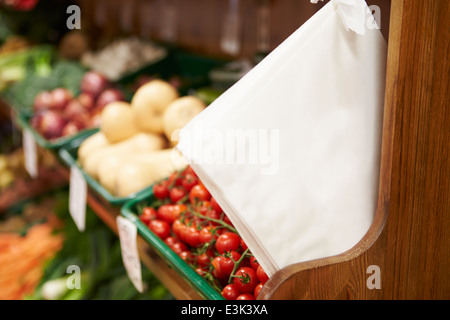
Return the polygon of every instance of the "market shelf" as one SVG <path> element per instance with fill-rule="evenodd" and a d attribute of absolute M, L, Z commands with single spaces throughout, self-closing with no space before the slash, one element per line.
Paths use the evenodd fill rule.
<path fill-rule="evenodd" d="M 192 288 L 206 299 L 221 300 L 224 298 L 216 291 L 199 275 L 189 266 L 172 250 L 157 236 L 145 225 L 140 220 L 137 213 L 137 206 L 141 203 L 145 203 L 153 195 L 146 195 L 137 198 L 125 204 L 121 209 L 121 214 L 135 225 L 141 238 L 143 238 L 148 245 L 152 248 L 152 251 L 156 252 L 169 266 L 175 270 L 177 274 L 181 276 L 185 282 L 189 283 Z"/>
<path fill-rule="evenodd" d="M 176 298 L 182 300 L 202 300 L 206 298 L 200 294 L 174 269 L 162 258 L 155 248 L 150 245 L 142 236 L 138 235 L 138 239 L 137 241 L 140 258 L 142 262 L 161 282 L 172 294 Z M 87 202 L 90 207 L 99 217 L 107 225 L 117 234 L 118 234 L 116 219 L 120 214 L 120 208 L 112 205 L 108 203 L 103 199 L 99 197 L 93 192 L 88 192 Z"/>
<path fill-rule="evenodd" d="M 69 178 L 66 169 L 61 167 L 53 168 L 49 169 L 42 166 L 38 170 L 38 177 L 35 179 L 25 179 L 23 178 L 15 180 L 12 186 L 4 190 L 0 194 L 0 214 L 5 211 L 16 203 L 24 200 L 34 198 L 39 195 L 57 188 L 63 187 L 68 185 Z"/>
<path fill-rule="evenodd" d="M 202 300 L 206 298 L 200 294 L 175 270 L 171 267 L 168 264 L 148 242 L 138 235 L 137 241 L 140 258 L 144 266 L 148 268 L 161 282 L 171 293 L 176 299 L 185 300 Z M 11 192 L 2 193 L 0 200 L 0 213 L 4 207 L 5 210 L 18 201 L 26 198 L 30 198 L 47 191 L 62 186 L 67 186 L 70 181 L 70 163 L 67 163 L 67 159 L 58 158 L 61 163 L 56 172 L 52 172 L 54 183 L 50 183 L 45 170 L 40 167 L 38 177 L 30 182 L 27 182 L 26 187 L 20 194 L 13 196 Z M 92 210 L 114 233 L 118 234 L 116 219 L 121 213 L 120 203 L 110 202 L 96 189 L 92 187 L 88 187 L 87 200 L 87 204 Z M 11 109 L 11 114 L 6 113 L 7 116 L 12 116 L 14 122 L 14 110 Z M 3 107 L 11 107 L 6 102 L 2 100 Z M 55 151 L 54 156 L 59 157 Z"/>
<path fill-rule="evenodd" d="M 387 299 L 450 299 L 450 284 L 449 280 L 450 260 L 447 229 L 450 224 L 448 195 L 450 191 L 448 152 L 448 102 L 448 52 L 449 6 L 447 0 L 425 0 L 418 2 L 400 0 L 391 2 L 389 46 L 384 116 L 378 205 L 373 224 L 362 240 L 350 250 L 337 256 L 291 265 L 276 273 L 265 284 L 258 299 L 266 300 L 311 299 L 362 299 L 366 300 Z M 151 270 L 177 299 L 204 299 L 180 274 L 163 260 L 152 245 L 139 235 L 138 241 L 139 251 L 142 263 Z M 100 199 L 93 190 L 89 190 L 87 200 L 90 207 L 111 229 L 117 232 L 116 218 L 121 214 L 120 209 Z M 367 285 L 369 266 L 378 266 L 381 271 L 381 289 L 371 288 Z M 423 26 L 428 28 L 425 33 Z"/>

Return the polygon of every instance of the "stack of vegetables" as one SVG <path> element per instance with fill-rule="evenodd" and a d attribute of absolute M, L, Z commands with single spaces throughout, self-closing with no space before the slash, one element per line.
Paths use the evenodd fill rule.
<path fill-rule="evenodd" d="M 177 130 L 181 128 L 207 106 L 199 99 L 192 96 L 180 96 L 175 87 L 168 82 L 161 80 L 151 80 L 139 88 L 133 96 L 130 103 L 121 101 L 107 104 L 102 111 L 100 117 L 100 131 L 89 137 L 81 144 L 78 150 L 78 161 L 87 174 L 98 180 L 101 185 L 113 195 L 121 197 L 128 196 L 150 186 L 156 181 L 168 176 L 172 172 L 186 166 L 185 161 L 178 152 L 174 149 Z"/>
<path fill-rule="evenodd" d="M 0 217 L 0 300 L 96 300 L 134 300 L 139 299 L 152 300 L 173 299 L 170 293 L 147 269 L 143 268 L 144 293 L 139 293 L 129 279 L 122 261 L 120 243 L 116 236 L 89 208 L 87 214 L 86 231 L 81 234 L 68 213 L 68 192 L 64 190 L 57 190 L 10 210 Z M 79 283 L 79 286 L 72 287 L 67 284 Z M 73 272 L 78 268 L 79 274 Z M 76 281 L 74 277 L 79 277 Z"/>
<path fill-rule="evenodd" d="M 47 201 L 43 201 L 43 203 L 26 205 L 22 210 L 21 214 L 15 214 L 6 217 L 0 221 L 0 300 L 19 300 L 32 293 L 37 287 L 44 273 L 45 264 L 56 255 L 56 254 L 62 247 L 64 239 L 63 235 L 57 231 L 61 229 L 61 222 L 51 211 L 52 202 Z"/>
<path fill-rule="evenodd" d="M 68 185 L 66 177 L 62 174 L 64 170 L 52 152 L 42 148 L 37 148 L 37 155 L 39 179 L 32 179 L 25 168 L 25 162 L 23 148 L 17 148 L 13 151 L 4 154 L 0 154 L 0 213 L 6 210 L 15 204 L 25 200 L 33 198 L 50 190 Z"/>
<path fill-rule="evenodd" d="M 167 53 L 165 48 L 159 46 L 151 42 L 140 39 L 134 36 L 114 40 L 106 46 L 96 52 L 91 51 L 87 51 L 80 56 L 81 63 L 90 69 L 105 75 L 110 81 L 117 81 L 126 76 L 158 61 L 166 57 Z"/>
<path fill-rule="evenodd" d="M 113 85 L 104 75 L 92 71 L 88 71 L 82 75 L 79 83 L 70 89 L 66 86 L 59 86 L 50 90 L 41 90 L 35 97 L 33 103 L 33 115 L 31 119 L 31 126 L 46 139 L 51 140 L 72 136 L 83 130 L 97 128 L 99 125 L 100 114 L 105 105 L 113 101 L 125 101 L 125 95 L 118 87 Z"/>
<path fill-rule="evenodd" d="M 189 166 L 185 169 L 174 172 L 168 178 L 153 185 L 153 200 L 137 209 L 139 218 L 150 230 L 162 240 L 191 267 L 228 300 L 252 300 L 256 299 L 265 282 L 268 280 L 268 276 L 252 254 L 225 213 Z"/>

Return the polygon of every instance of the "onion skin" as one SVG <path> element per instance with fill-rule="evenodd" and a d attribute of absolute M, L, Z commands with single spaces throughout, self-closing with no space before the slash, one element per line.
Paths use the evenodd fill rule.
<path fill-rule="evenodd" d="M 70 136 L 75 134 L 79 132 L 81 128 L 74 122 L 68 122 L 64 127 L 61 134 L 63 136 Z"/>
<path fill-rule="evenodd" d="M 81 81 L 81 92 L 91 95 L 95 99 L 97 99 L 99 95 L 111 85 L 108 79 L 103 75 L 97 72 L 93 71 L 87 71 L 84 75 Z"/>
<path fill-rule="evenodd" d="M 68 89 L 62 88 L 57 88 L 51 91 L 52 98 L 52 102 L 50 108 L 51 109 L 58 110 L 62 110 L 66 107 L 73 97 L 73 94 Z"/>
<path fill-rule="evenodd" d="M 53 100 L 52 93 L 49 91 L 43 91 L 39 93 L 35 97 L 34 101 L 33 108 L 35 111 L 39 111 L 47 109 L 51 107 L 52 105 Z"/>
<path fill-rule="evenodd" d="M 39 122 L 38 128 L 36 128 L 43 137 L 50 140 L 55 139 L 61 137 L 63 129 L 67 122 L 61 115 L 53 111 L 47 111 L 40 114 L 41 118 Z"/>
<path fill-rule="evenodd" d="M 90 95 L 85 93 L 81 93 L 77 98 L 77 99 L 82 105 L 86 110 L 90 110 L 94 109 L 96 105 L 95 103 L 95 99 Z"/>
<path fill-rule="evenodd" d="M 96 102 L 96 107 L 101 109 L 111 102 L 121 101 L 125 101 L 125 97 L 123 93 L 118 89 L 110 88 L 112 89 L 107 89 L 100 94 Z"/>

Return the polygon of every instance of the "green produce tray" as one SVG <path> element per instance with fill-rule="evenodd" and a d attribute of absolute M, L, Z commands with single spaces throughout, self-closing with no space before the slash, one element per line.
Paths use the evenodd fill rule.
<path fill-rule="evenodd" d="M 30 120 L 33 116 L 22 114 L 18 114 L 16 118 L 17 123 L 23 130 L 27 130 L 31 133 L 37 144 L 46 149 L 52 150 L 56 150 L 61 148 L 69 144 L 75 140 L 84 139 L 100 130 L 98 128 L 86 129 L 79 132 L 71 136 L 63 137 L 53 140 L 49 140 L 45 138 L 30 125 Z"/>
<path fill-rule="evenodd" d="M 133 200 L 126 203 L 121 209 L 121 215 L 131 221 L 137 228 L 139 235 L 152 246 L 163 260 L 189 283 L 194 290 L 207 300 L 224 300 L 224 297 L 210 286 L 199 274 L 189 266 L 171 249 L 140 220 L 138 216 L 138 207 L 149 203 L 154 199 L 153 192 L 144 195 L 140 195 Z"/>
<path fill-rule="evenodd" d="M 64 163 L 69 167 L 76 166 L 80 171 L 83 175 L 89 187 L 91 187 L 96 193 L 110 204 L 114 206 L 121 206 L 127 202 L 137 197 L 150 194 L 153 187 L 150 186 L 128 196 L 124 197 L 117 197 L 113 195 L 105 188 L 95 179 L 84 170 L 77 160 L 78 156 L 78 149 L 86 137 L 80 137 L 73 140 L 70 143 L 59 149 L 59 156 Z"/>

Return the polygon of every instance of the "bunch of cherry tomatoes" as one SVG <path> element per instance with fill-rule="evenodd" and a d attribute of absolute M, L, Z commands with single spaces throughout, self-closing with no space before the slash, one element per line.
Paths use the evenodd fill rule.
<path fill-rule="evenodd" d="M 167 179 L 153 185 L 154 202 L 141 208 L 139 217 L 144 224 L 200 275 L 227 300 L 254 300 L 269 277 L 253 256 L 227 216 L 189 165 L 186 169 L 175 172 Z"/>

